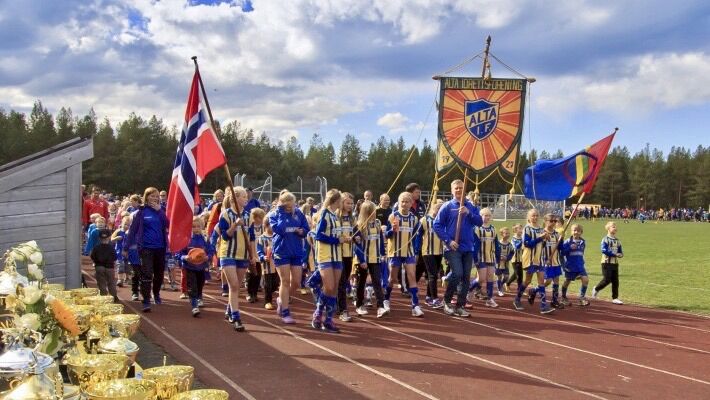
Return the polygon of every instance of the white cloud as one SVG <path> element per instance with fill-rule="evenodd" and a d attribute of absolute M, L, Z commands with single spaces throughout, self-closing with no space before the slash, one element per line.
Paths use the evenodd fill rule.
<path fill-rule="evenodd" d="M 390 133 L 402 132 L 402 131 L 406 130 L 406 125 L 409 121 L 409 118 L 408 118 L 399 112 L 392 113 L 387 113 L 380 117 L 377 121 L 377 125 L 385 127 L 389 129 Z"/>
<path fill-rule="evenodd" d="M 631 71 L 624 76 L 595 78 L 591 76 L 575 75 L 556 78 L 551 77 L 539 79 L 536 89 L 538 94 L 534 100 L 538 108 L 551 115 L 567 113 L 582 109 L 611 113 L 621 115 L 643 115 L 659 107 L 670 109 L 688 105 L 704 104 L 710 101 L 710 55 L 702 52 L 692 52 L 680 54 L 674 53 L 660 55 L 650 54 L 628 60 L 616 66 L 616 71 Z M 614 70 L 614 68 L 605 68 L 605 70 Z"/>

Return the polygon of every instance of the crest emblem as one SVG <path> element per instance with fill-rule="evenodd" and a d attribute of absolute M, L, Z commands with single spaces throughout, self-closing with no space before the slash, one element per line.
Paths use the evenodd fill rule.
<path fill-rule="evenodd" d="M 465 125 L 469 133 L 475 138 L 479 140 L 483 140 L 496 130 L 499 112 L 499 102 L 491 102 L 485 99 L 477 99 L 477 100 L 465 102 L 465 112 L 464 117 L 465 121 Z"/>

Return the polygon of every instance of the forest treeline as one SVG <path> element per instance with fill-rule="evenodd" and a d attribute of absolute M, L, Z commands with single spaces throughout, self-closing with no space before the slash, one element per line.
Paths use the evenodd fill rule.
<path fill-rule="evenodd" d="M 157 117 L 146 118 L 132 113 L 115 127 L 106 119 L 99 122 L 93 110 L 82 116 L 74 116 L 70 108 L 61 108 L 55 117 L 37 100 L 30 114 L 0 109 L 0 165 L 78 136 L 94 138 L 94 158 L 83 164 L 83 181 L 87 184 L 95 184 L 109 191 L 122 194 L 140 192 L 147 186 L 168 187 L 179 134 L 177 127 L 167 125 Z M 306 152 L 295 137 L 284 141 L 270 139 L 266 134 L 244 128 L 239 122 L 235 121 L 216 126 L 232 172 L 246 173 L 247 186 L 259 186 L 270 172 L 275 190 L 286 188 L 298 193 L 302 182 L 304 191 L 316 191 L 315 176 L 327 177 L 328 185 L 356 193 L 359 197 L 368 188 L 378 194 L 388 189 L 411 151 L 402 138 L 392 140 L 382 136 L 366 149 L 353 134 L 347 134 L 337 150 L 322 133 L 313 134 Z M 634 153 L 625 147 L 613 147 L 601 172 L 593 194 L 586 201 L 610 207 L 707 207 L 710 202 L 710 148 L 698 143 L 696 148 L 673 147 L 668 155 L 648 145 Z M 397 192 L 409 182 L 418 182 L 425 191 L 432 188 L 436 146 L 425 141 L 414 153 L 407 169 L 399 179 L 393 192 Z M 537 159 L 562 157 L 563 153 L 532 150 L 521 154 L 519 182 L 522 182 L 522 171 Z M 480 190 L 486 193 L 509 193 L 510 185 L 495 175 L 481 185 Z M 211 174 L 201 186 L 201 192 L 210 192 L 223 185 L 224 178 L 219 171 Z M 451 180 L 459 177 L 452 173 L 438 185 L 446 191 Z M 596 139 L 590 137 L 581 147 Z"/>

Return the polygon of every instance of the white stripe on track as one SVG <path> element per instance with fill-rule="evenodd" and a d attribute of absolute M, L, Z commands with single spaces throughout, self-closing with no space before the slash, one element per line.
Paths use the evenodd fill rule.
<path fill-rule="evenodd" d="M 498 368 L 506 370 L 513 373 L 527 377 L 531 379 L 543 382 L 550 385 L 569 390 L 579 394 L 585 395 L 593 398 L 605 400 L 607 399 L 592 393 L 586 392 L 564 384 L 552 381 L 542 377 L 498 363 L 467 353 L 451 347 L 434 342 L 408 334 L 360 317 L 354 317 L 357 319 L 367 323 L 397 334 L 435 346 L 469 358 L 474 359 L 482 363 L 492 365 Z M 291 298 L 308 304 L 314 305 L 311 302 L 298 298 Z"/>
<path fill-rule="evenodd" d="M 707 385 L 710 385 L 710 382 L 686 376 L 672 372 L 620 359 L 591 351 L 582 349 L 543 339 L 517 332 L 508 330 L 501 328 L 462 318 L 452 318 L 452 319 L 480 326 L 500 332 L 503 332 L 552 345 L 579 352 L 618 362 L 629 365 L 676 377 L 687 380 Z M 409 304 L 397 301 L 398 304 L 409 306 Z M 445 315 L 442 310 L 439 314 Z"/>
<path fill-rule="evenodd" d="M 710 333 L 710 330 L 679 324 L 645 318 L 616 312 L 611 311 L 603 310 L 592 309 L 591 312 L 597 313 L 601 313 L 639 320 L 676 327 L 686 329 L 703 332 L 706 333 Z M 694 314 L 688 313 L 691 315 L 706 318 L 706 317 Z"/>
<path fill-rule="evenodd" d="M 255 314 L 240 309 L 240 313 L 246 315 L 287 334 L 298 340 L 300 340 L 321 350 L 344 360 L 365 370 L 373 373 L 401 386 L 425 398 L 432 400 L 439 400 L 438 398 L 430 394 L 420 390 L 404 382 L 397 379 L 390 375 L 361 363 L 347 356 L 330 349 L 311 340 L 303 337 L 291 331 L 255 315 Z M 219 299 L 207 294 L 202 295 L 226 306 L 227 302 L 223 302 Z"/>
<path fill-rule="evenodd" d="M 123 304 L 137 314 L 141 315 L 141 319 L 146 321 L 155 329 L 166 337 L 180 348 L 199 362 L 221 379 L 228 385 L 242 395 L 246 400 L 256 400 L 256 398 L 254 397 L 243 388 L 222 373 L 210 363 L 198 355 L 177 339 L 168 333 L 144 314 L 137 311 L 128 301 Z M 90 279 L 95 283 L 96 283 L 95 279 L 88 274 L 84 274 Z"/>

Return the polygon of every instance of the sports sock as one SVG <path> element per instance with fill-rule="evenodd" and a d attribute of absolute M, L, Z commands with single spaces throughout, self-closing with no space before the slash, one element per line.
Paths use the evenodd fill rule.
<path fill-rule="evenodd" d="M 237 309 L 237 311 L 234 311 L 231 313 L 232 319 L 236 320 L 240 320 L 240 313 Z"/>
<path fill-rule="evenodd" d="M 190 302 L 192 308 L 197 308 L 198 306 L 198 299 L 196 298 L 192 298 L 191 297 Z"/>
<path fill-rule="evenodd" d="M 481 287 L 480 283 L 479 282 L 478 278 L 475 278 L 471 283 L 469 289 L 469 291 L 472 291 Z"/>
<path fill-rule="evenodd" d="M 222 287 L 222 292 L 225 293 L 223 292 L 228 292 L 229 286 L 228 288 L 228 284 L 224 284 L 223 282 Z"/>
<path fill-rule="evenodd" d="M 325 300 L 326 304 L 325 311 L 326 309 L 326 316 L 325 321 L 328 322 L 332 321 L 333 316 L 335 312 L 337 299 L 335 297 L 324 295 Z"/>
<path fill-rule="evenodd" d="M 391 286 L 387 286 L 385 292 L 385 300 L 390 300 L 391 295 L 392 291 L 392 287 Z"/>
<path fill-rule="evenodd" d="M 411 296 L 411 300 L 412 308 L 418 305 L 419 304 L 418 293 L 418 288 L 416 287 L 411 287 L 408 289 Z"/>
<path fill-rule="evenodd" d="M 552 302 L 555 303 L 558 301 L 559 291 L 559 284 L 557 284 L 553 283 L 552 288 Z"/>
<path fill-rule="evenodd" d="M 582 285 L 580 291 L 580 297 L 585 297 L 588 286 L 584 285 Z"/>
<path fill-rule="evenodd" d="M 486 284 L 487 296 L 489 300 L 492 299 L 493 295 L 493 282 L 487 282 Z"/>
<path fill-rule="evenodd" d="M 497 280 L 497 287 L 498 291 L 503 291 L 503 285 L 504 279 L 501 278 L 503 277 L 499 277 Z"/>
<path fill-rule="evenodd" d="M 317 303 L 316 304 L 316 311 L 320 314 L 322 314 L 325 309 L 327 302 L 327 297 L 321 290 L 319 293 L 319 299 Z"/>
<path fill-rule="evenodd" d="M 526 286 L 527 285 L 523 284 L 518 287 L 518 292 L 516 296 L 516 300 L 519 301 L 524 293 L 525 293 L 526 287 Z"/>
<path fill-rule="evenodd" d="M 563 284 L 562 288 L 561 289 L 562 293 L 562 297 L 565 298 L 567 297 L 568 285 L 569 284 Z"/>
<path fill-rule="evenodd" d="M 231 311 L 231 307 L 228 303 L 226 307 L 226 312 L 224 313 L 229 314 L 231 314 L 232 310 Z"/>
<path fill-rule="evenodd" d="M 541 305 L 542 308 L 546 307 L 546 300 L 547 302 L 546 295 L 545 286 L 543 285 L 539 285 L 536 290 L 540 297 Z"/>

